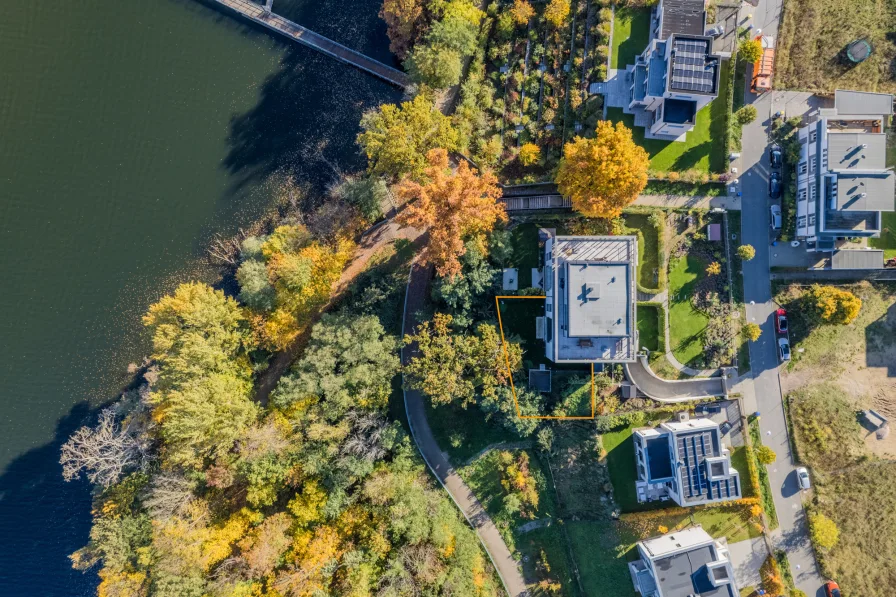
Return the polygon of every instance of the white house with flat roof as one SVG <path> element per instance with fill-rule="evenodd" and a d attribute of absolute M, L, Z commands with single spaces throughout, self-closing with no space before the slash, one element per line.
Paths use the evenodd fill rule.
<path fill-rule="evenodd" d="M 877 250 L 841 249 L 844 240 L 853 237 L 878 237 L 883 229 L 882 212 L 896 211 L 896 174 L 886 165 L 887 151 L 886 125 L 893 112 L 893 96 L 889 94 L 836 90 L 835 95 L 835 108 L 820 109 L 816 120 L 798 130 L 798 138 L 801 145 L 796 174 L 797 185 L 796 238 L 806 241 L 808 251 L 832 252 L 831 265 L 833 269 L 874 269 L 883 267 L 883 252 Z"/>
<path fill-rule="evenodd" d="M 545 244 L 544 288 L 546 293 L 544 331 L 547 358 L 558 363 L 604 363 L 631 362 L 635 360 L 638 347 L 635 308 L 637 296 L 636 288 L 637 240 L 635 236 L 557 236 L 549 232 Z"/>
<path fill-rule="evenodd" d="M 635 590 L 644 597 L 738 597 L 739 593 L 725 538 L 714 540 L 699 524 L 689 528 L 639 542 L 637 546 L 640 559 L 628 564 Z"/>
<path fill-rule="evenodd" d="M 682 507 L 701 505 L 742 498 L 742 489 L 738 471 L 732 466 L 730 450 L 722 443 L 722 436 L 718 422 L 702 418 L 690 419 L 683 415 L 683 420 L 663 423 L 655 428 L 636 429 L 633 433 L 637 474 L 636 489 L 639 502 L 670 499 Z"/>

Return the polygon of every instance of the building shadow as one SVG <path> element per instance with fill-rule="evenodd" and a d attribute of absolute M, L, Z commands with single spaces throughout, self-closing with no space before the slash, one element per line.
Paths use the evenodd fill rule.
<path fill-rule="evenodd" d="M 886 368 L 888 377 L 896 377 L 896 363 L 887 350 L 896 331 L 896 305 L 891 305 L 883 316 L 866 327 L 865 331 L 866 341 L 866 367 Z"/>
<path fill-rule="evenodd" d="M 85 401 L 77 404 L 57 422 L 53 439 L 48 443 L 32 449 L 13 460 L 0 477 L 0 556 L 0 595 L 9 596 L 39 595 L 43 597 L 91 597 L 95 595 L 98 579 L 94 570 L 84 573 L 72 569 L 68 555 L 87 544 L 91 523 L 91 494 L 89 482 L 83 480 L 68 483 L 64 481 L 59 460 L 61 446 L 78 427 L 95 422 L 99 407 L 93 407 Z"/>

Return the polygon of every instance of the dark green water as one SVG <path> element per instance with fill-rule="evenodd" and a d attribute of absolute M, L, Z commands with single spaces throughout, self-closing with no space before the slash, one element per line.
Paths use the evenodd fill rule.
<path fill-rule="evenodd" d="M 353 142 L 362 110 L 399 97 L 396 89 L 313 52 L 288 43 L 196 0 L 80 0 L 76 2 L 38 1 L 6 5 L 0 24 L 0 313 L 0 581 L 0 596 L 77 596 L 93 594 L 96 575 L 72 571 L 66 556 L 87 541 L 90 501 L 86 484 L 61 482 L 58 447 L 73 429 L 89 420 L 97 405 L 114 397 L 127 379 L 126 366 L 147 353 L 147 339 L 138 320 L 149 304 L 190 276 L 211 279 L 203 258 L 206 243 L 214 232 L 231 232 L 268 208 L 282 174 L 323 186 L 333 175 L 329 163 L 350 171 L 363 166 Z M 377 18 L 379 0 L 280 1 L 274 9 L 324 34 L 388 62 L 385 28 Z"/>

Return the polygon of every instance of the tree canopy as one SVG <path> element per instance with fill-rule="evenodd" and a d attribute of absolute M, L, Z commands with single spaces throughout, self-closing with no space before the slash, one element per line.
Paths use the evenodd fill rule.
<path fill-rule="evenodd" d="M 761 57 L 763 50 L 760 40 L 754 40 L 748 40 L 740 43 L 738 50 L 738 55 L 739 59 L 751 64 L 756 62 Z"/>
<path fill-rule="evenodd" d="M 390 40 L 390 51 L 400 59 L 404 59 L 418 31 L 423 15 L 423 0 L 384 0 L 379 15 L 387 23 L 387 34 Z"/>
<path fill-rule="evenodd" d="M 488 171 L 480 175 L 464 161 L 460 162 L 455 172 L 450 171 L 447 152 L 443 148 L 429 151 L 427 157 L 428 165 L 424 171 L 427 182 L 422 184 L 406 178 L 398 188 L 398 195 L 407 200 L 414 200 L 397 218 L 401 224 L 429 230 L 428 242 L 421 255 L 422 262 L 433 264 L 440 276 L 453 278 L 461 272 L 460 258 L 466 252 L 465 241 L 475 237 L 484 246 L 482 235 L 492 230 L 497 222 L 507 220 L 504 206 L 496 202 L 501 193 L 495 176 Z"/>
<path fill-rule="evenodd" d="M 556 179 L 560 192 L 570 197 L 574 208 L 587 217 L 612 218 L 618 216 L 626 206 L 633 202 L 646 185 L 649 162 L 647 152 L 633 141 L 631 131 L 620 122 L 614 126 L 610 121 L 602 121 L 597 124 L 596 137 L 591 139 L 579 137 L 565 146 Z"/>
<path fill-rule="evenodd" d="M 361 121 L 362 130 L 357 139 L 368 158 L 368 169 L 371 174 L 380 175 L 397 179 L 405 175 L 419 181 L 427 166 L 427 153 L 436 147 L 451 151 L 457 148 L 458 136 L 449 119 L 436 108 L 430 95 L 421 92 L 415 98 L 400 105 L 386 104 L 377 109 L 365 113 Z"/>
<path fill-rule="evenodd" d="M 806 296 L 811 312 L 822 321 L 835 324 L 849 324 L 858 317 L 862 304 L 862 300 L 849 291 L 833 286 L 822 286 L 817 284 L 812 286 Z"/>
<path fill-rule="evenodd" d="M 550 0 L 550 1 L 544 12 L 545 19 L 556 28 L 559 28 L 563 26 L 570 12 L 570 0 Z"/>

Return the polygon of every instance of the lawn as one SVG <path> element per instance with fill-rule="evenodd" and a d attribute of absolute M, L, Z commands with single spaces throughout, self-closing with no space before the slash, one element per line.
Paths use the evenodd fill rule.
<path fill-rule="evenodd" d="M 660 323 L 659 318 L 660 314 L 658 306 L 639 303 L 637 306 L 637 327 L 639 335 L 639 345 L 646 348 L 652 352 L 658 351 L 660 347 Z"/>
<path fill-rule="evenodd" d="M 474 405 L 464 409 L 455 405 L 441 405 L 433 408 L 431 401 L 426 400 L 427 416 L 431 429 L 440 448 L 447 453 L 454 465 L 460 465 L 490 445 L 503 442 L 519 442 L 521 437 L 494 422 L 486 423 L 483 419 L 484 415 L 481 409 Z"/>
<path fill-rule="evenodd" d="M 639 258 L 638 269 L 638 285 L 645 289 L 653 289 L 662 290 L 659 275 L 660 266 L 659 261 L 659 250 L 658 231 L 656 227 L 650 223 L 648 214 L 640 213 L 625 213 L 624 217 L 626 228 L 625 233 L 637 236 L 638 240 L 638 254 Z"/>
<path fill-rule="evenodd" d="M 774 530 L 779 527 L 779 523 L 768 473 L 767 466 L 761 464 L 755 456 L 756 451 L 762 444 L 762 436 L 758 421 L 755 419 L 749 423 L 749 431 L 753 450 L 754 465 L 758 473 L 759 487 L 759 495 L 762 506 L 768 520 L 770 530 Z"/>
<path fill-rule="evenodd" d="M 896 53 L 896 41 L 891 33 L 896 27 L 896 7 L 893 3 L 875 0 L 788 0 L 785 5 L 781 28 L 777 38 L 775 88 L 832 93 L 836 89 L 850 89 L 891 93 L 896 92 L 896 82 L 892 62 Z M 873 52 L 869 59 L 857 66 L 841 58 L 848 43 L 859 38 L 864 38 L 871 42 Z"/>
<path fill-rule="evenodd" d="M 519 268 L 518 279 L 518 288 L 522 289 L 532 287 L 531 269 L 539 266 L 538 226 L 529 222 L 515 226 L 511 232 L 511 239 L 512 255 L 507 266 Z"/>
<path fill-rule="evenodd" d="M 743 498 L 754 497 L 756 492 L 750 479 L 748 459 L 749 455 L 746 447 L 741 446 L 731 448 L 731 461 L 732 465 L 738 472 L 741 479 Z"/>
<path fill-rule="evenodd" d="M 610 67 L 614 69 L 624 69 L 627 65 L 635 63 L 635 59 L 646 47 L 649 41 L 650 17 L 651 8 L 636 8 L 622 7 L 616 9 L 613 25 L 613 33 L 611 61 Z"/>
<path fill-rule="evenodd" d="M 882 212 L 882 228 L 880 238 L 875 238 L 869 239 L 869 245 L 874 248 L 883 249 L 885 260 L 896 256 L 896 212 Z"/>
<path fill-rule="evenodd" d="M 636 597 L 627 565 L 627 552 L 620 547 L 616 529 L 612 523 L 605 521 L 578 521 L 568 523 L 566 527 L 572 548 L 577 555 L 577 561 L 585 594 L 591 597 Z"/>
<path fill-rule="evenodd" d="M 632 439 L 633 427 L 627 426 L 620 429 L 602 434 L 601 439 L 603 448 L 606 452 L 606 459 L 615 500 L 623 512 L 643 510 L 645 505 L 638 503 L 635 485 L 636 481 L 636 475 L 634 443 Z"/>
<path fill-rule="evenodd" d="M 670 321 L 670 339 L 672 352 L 679 361 L 686 365 L 701 358 L 704 352 L 703 336 L 709 320 L 707 315 L 693 308 L 691 301 L 699 278 L 706 275 L 707 261 L 693 255 L 688 255 L 682 258 L 674 259 L 670 265 L 669 279 L 670 307 L 669 313 Z"/>
<path fill-rule="evenodd" d="M 717 116 L 712 111 L 715 101 L 698 112 L 694 129 L 687 133 L 686 142 L 674 142 L 644 138 L 644 128 L 634 126 L 634 116 L 623 112 L 621 108 L 607 108 L 608 121 L 622 122 L 632 130 L 634 140 L 647 151 L 650 158 L 650 167 L 654 170 L 667 172 L 672 171 L 681 172 L 693 169 L 702 172 L 723 172 L 726 165 L 726 135 L 711 135 L 712 119 Z"/>
<path fill-rule="evenodd" d="M 523 349 L 524 369 L 537 368 L 541 363 L 551 367 L 552 363 L 545 355 L 545 344 L 543 340 L 536 339 L 536 318 L 545 315 L 545 302 L 543 298 L 512 298 L 498 300 L 503 332 L 507 340 L 520 343 Z"/>
<path fill-rule="evenodd" d="M 693 524 L 699 524 L 714 538 L 725 537 L 729 544 L 761 536 L 759 531 L 750 520 L 750 506 L 746 504 L 738 504 L 728 503 L 706 508 L 681 508 L 670 502 L 666 502 L 667 508 L 650 512 L 644 512 L 622 516 L 620 520 L 620 536 L 622 547 L 633 546 L 639 541 L 659 535 L 658 527 L 662 526 L 668 528 L 670 532 L 683 529 Z"/>

